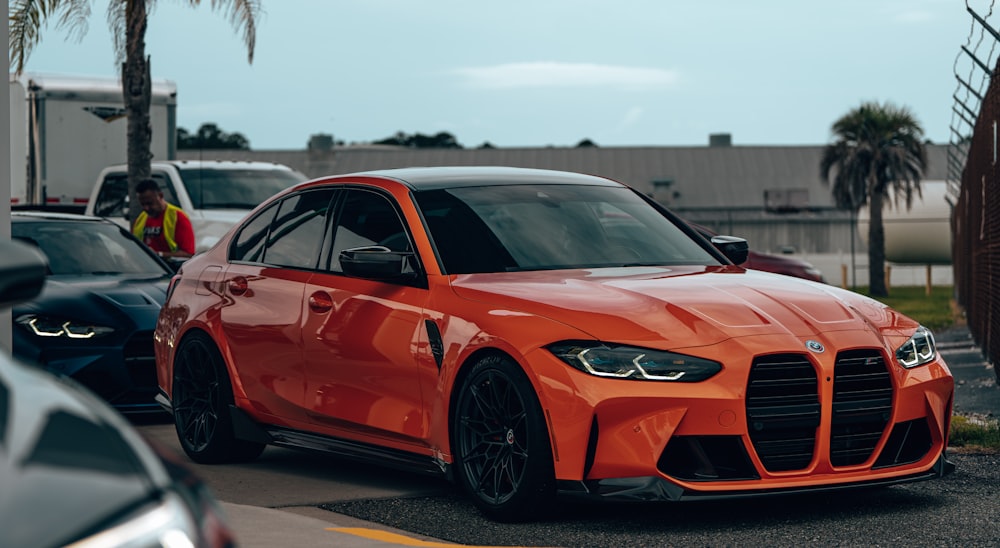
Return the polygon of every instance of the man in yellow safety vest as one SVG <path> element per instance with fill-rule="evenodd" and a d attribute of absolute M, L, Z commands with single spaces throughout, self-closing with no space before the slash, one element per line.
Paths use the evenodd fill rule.
<path fill-rule="evenodd" d="M 180 208 L 166 201 L 156 181 L 152 179 L 144 179 L 137 184 L 136 189 L 137 198 L 142 209 L 132 227 L 132 233 L 160 256 L 166 258 L 190 258 L 195 252 L 195 240 L 193 228 L 190 219 Z"/>

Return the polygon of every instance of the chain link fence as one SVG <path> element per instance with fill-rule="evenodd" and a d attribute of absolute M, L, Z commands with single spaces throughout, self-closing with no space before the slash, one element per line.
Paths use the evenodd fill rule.
<path fill-rule="evenodd" d="M 960 184 L 952 215 L 952 249 L 956 299 L 964 309 L 970 331 L 996 369 L 1000 379 L 1000 195 L 997 185 L 1000 180 L 1000 165 L 998 161 L 998 121 L 1000 117 L 1000 81 L 992 78 L 981 102 L 971 138 L 963 137 L 953 143 L 956 159 L 964 157 L 964 167 L 961 171 Z"/>

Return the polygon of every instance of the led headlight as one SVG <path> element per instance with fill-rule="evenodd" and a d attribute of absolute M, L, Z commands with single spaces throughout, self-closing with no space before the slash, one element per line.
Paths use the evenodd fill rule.
<path fill-rule="evenodd" d="M 123 522 L 77 542 L 73 546 L 79 548 L 114 546 L 143 546 L 173 548 L 193 548 L 200 545 L 199 532 L 194 519 L 186 512 L 184 504 L 178 495 L 170 493 L 156 505 L 128 518 Z"/>
<path fill-rule="evenodd" d="M 63 318 L 31 314 L 19 317 L 16 321 L 35 335 L 41 337 L 65 337 L 73 339 L 90 339 L 111 333 L 115 330 L 110 327 L 89 324 Z"/>
<path fill-rule="evenodd" d="M 934 360 L 937 355 L 936 350 L 936 346 L 932 332 L 921 325 L 911 338 L 896 350 L 896 357 L 898 362 L 905 368 L 911 368 L 926 364 Z"/>
<path fill-rule="evenodd" d="M 553 344 L 547 347 L 550 352 L 573 367 L 595 376 L 624 379 L 681 382 L 697 382 L 711 377 L 722 369 L 721 364 L 714 361 L 671 352 L 628 346 L 616 346 L 593 342 L 578 342 L 570 341 Z"/>

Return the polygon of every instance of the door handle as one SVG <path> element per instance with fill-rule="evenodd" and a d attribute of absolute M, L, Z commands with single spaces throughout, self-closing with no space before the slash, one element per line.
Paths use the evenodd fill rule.
<path fill-rule="evenodd" d="M 327 293 L 323 291 L 316 291 L 309 296 L 308 303 L 310 310 L 315 313 L 321 314 L 329 312 L 333 307 L 333 301 L 331 296 Z"/>
<path fill-rule="evenodd" d="M 241 296 L 245 294 L 248 290 L 248 282 L 246 278 L 242 276 L 238 276 L 228 281 L 228 286 L 230 293 L 236 296 Z"/>

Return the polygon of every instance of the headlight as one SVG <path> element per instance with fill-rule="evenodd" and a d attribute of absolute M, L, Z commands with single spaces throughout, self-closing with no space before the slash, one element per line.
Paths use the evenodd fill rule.
<path fill-rule="evenodd" d="M 936 346 L 933 335 L 927 328 L 920 326 L 911 338 L 896 350 L 896 357 L 898 362 L 905 368 L 911 368 L 926 364 L 934 360 L 937 355 L 936 350 Z"/>
<path fill-rule="evenodd" d="M 193 548 L 200 545 L 197 525 L 185 510 L 185 506 L 177 495 L 169 494 L 160 504 L 130 519 L 71 545 L 75 548 L 83 548 L 113 546 L 135 546 L 173 548 Z"/>
<path fill-rule="evenodd" d="M 65 337 L 73 339 L 90 339 L 111 333 L 115 330 L 110 327 L 89 324 L 82 322 L 55 317 L 31 314 L 19 317 L 16 321 L 37 336 L 42 337 Z"/>
<path fill-rule="evenodd" d="M 570 342 L 555 343 L 547 347 L 549 351 L 573 367 L 596 376 L 624 379 L 682 382 L 697 382 L 711 377 L 722 369 L 721 364 L 713 361 L 671 352 L 636 347 L 607 345 L 595 342 Z"/>

